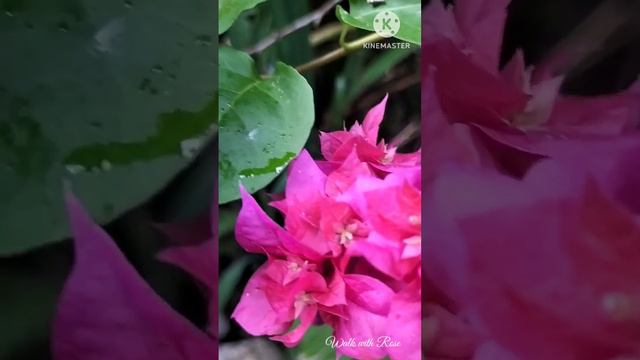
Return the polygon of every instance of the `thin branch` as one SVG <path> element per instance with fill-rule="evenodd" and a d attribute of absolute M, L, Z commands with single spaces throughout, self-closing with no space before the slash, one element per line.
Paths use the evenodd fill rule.
<path fill-rule="evenodd" d="M 295 69 L 300 73 L 318 68 L 324 65 L 337 60 L 352 52 L 361 48 L 365 43 L 377 42 L 385 38 L 375 33 L 370 34 L 361 38 L 345 44 L 341 47 L 330 52 L 305 64 L 300 65 Z"/>
<path fill-rule="evenodd" d="M 333 39 L 341 34 L 343 27 L 342 23 L 332 23 L 322 27 L 312 32 L 309 37 L 309 41 L 312 47 L 314 47 Z"/>
<path fill-rule="evenodd" d="M 261 52 L 273 45 L 279 40 L 313 23 L 317 25 L 328 12 L 339 3 L 342 1 L 340 0 L 328 0 L 328 1 L 312 12 L 304 16 L 297 19 L 292 23 L 277 31 L 271 34 L 259 42 L 252 48 L 246 50 L 247 53 L 254 54 Z"/>
<path fill-rule="evenodd" d="M 395 147 L 399 147 L 409 142 L 419 134 L 420 128 L 419 123 L 419 119 L 411 119 L 411 121 L 394 137 L 390 143 L 390 145 Z"/>
<path fill-rule="evenodd" d="M 620 31 L 625 25 L 638 20 L 638 10 L 640 6 L 640 2 L 623 0 L 609 0 L 604 2 L 585 19 L 575 30 L 562 40 L 554 48 L 536 67 L 534 74 L 534 79 L 541 79 L 547 76 L 555 76 L 564 75 L 584 68 L 595 63 L 634 39 L 634 31 L 624 33 Z M 618 33 L 618 38 L 613 37 Z"/>

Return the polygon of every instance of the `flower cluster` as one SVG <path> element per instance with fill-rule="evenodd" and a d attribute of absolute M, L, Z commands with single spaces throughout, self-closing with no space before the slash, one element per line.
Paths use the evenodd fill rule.
<path fill-rule="evenodd" d="M 423 36 L 423 142 L 426 146 L 425 212 L 429 214 L 425 221 L 425 281 L 426 291 L 424 348 L 428 358 L 491 360 L 563 359 L 572 360 L 633 359 L 640 357 L 640 226 L 640 193 L 636 189 L 640 184 L 640 98 L 636 84 L 623 92 L 606 96 L 581 98 L 561 94 L 562 75 L 550 64 L 527 68 L 520 51 L 500 70 L 499 57 L 508 0 L 460 0 L 450 9 L 436 0 L 424 9 Z"/>
<path fill-rule="evenodd" d="M 284 227 L 271 220 L 248 193 L 242 188 L 242 207 L 236 224 L 236 240 L 246 251 L 267 255 L 267 261 L 251 277 L 232 316 L 251 336 L 267 335 L 291 348 L 299 343 L 307 330 L 315 322 L 322 322 L 333 327 L 337 353 L 361 359 L 377 359 L 388 355 L 393 359 L 420 359 L 421 232 L 420 153 L 398 154 L 395 147 L 377 141 L 379 127 L 384 115 L 387 97 L 368 112 L 362 124 L 357 123 L 349 130 L 321 134 L 321 148 L 325 161 L 314 161 L 305 150 L 291 163 L 284 196 L 270 204 L 284 215 Z"/>

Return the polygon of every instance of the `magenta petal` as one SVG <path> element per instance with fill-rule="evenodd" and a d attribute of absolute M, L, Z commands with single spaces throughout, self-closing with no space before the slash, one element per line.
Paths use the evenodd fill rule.
<path fill-rule="evenodd" d="M 498 70 L 500 52 L 503 35 L 503 30 L 507 16 L 507 7 L 511 0 L 461 0 L 456 3 L 455 14 L 461 31 L 464 35 L 469 46 L 473 51 L 474 61 L 482 65 L 486 70 L 494 72 Z"/>
<path fill-rule="evenodd" d="M 459 30 L 457 22 L 452 11 L 444 6 L 441 0 L 435 0 L 430 2 L 423 10 L 422 35 L 423 44 L 428 45 L 435 41 L 439 41 L 443 39 L 448 39 L 452 41 L 456 44 L 461 44 L 463 41 L 462 35 Z M 427 71 L 423 71 L 423 75 L 426 75 Z M 424 61 L 423 66 L 426 64 Z"/>
<path fill-rule="evenodd" d="M 523 90 L 527 90 L 529 84 L 530 73 L 526 71 L 526 65 L 524 57 L 524 53 L 521 49 L 517 49 L 514 55 L 511 59 L 504 67 L 501 71 L 502 77 L 510 83 L 514 85 L 518 88 Z"/>
<path fill-rule="evenodd" d="M 265 253 L 274 256 L 286 257 L 286 251 L 294 254 L 299 255 L 311 260 L 316 260 L 322 257 L 314 251 L 298 241 L 267 216 L 250 194 L 248 194 L 244 188 L 240 186 L 240 191 L 243 204 L 237 219 L 235 233 L 238 244 L 243 247 L 246 251 L 256 253 Z"/>
<path fill-rule="evenodd" d="M 396 295 L 392 301 L 390 311 L 388 317 L 389 341 L 398 342 L 399 346 L 388 346 L 389 355 L 392 360 L 419 360 L 421 348 L 421 302 L 418 283 L 418 288 L 410 287 Z"/>
<path fill-rule="evenodd" d="M 313 196 L 319 193 L 324 193 L 325 184 L 326 180 L 326 176 L 311 157 L 309 153 L 305 150 L 303 150 L 290 166 L 290 170 L 288 175 L 286 189 L 286 195 L 287 199 L 298 198 L 302 196 Z"/>
<path fill-rule="evenodd" d="M 335 131 L 337 132 L 322 133 L 320 134 L 321 152 L 324 158 L 328 161 L 335 161 L 334 156 L 337 150 L 341 147 L 348 141 L 353 138 L 352 134 L 346 131 Z"/>
<path fill-rule="evenodd" d="M 75 265 L 61 295 L 54 323 L 52 344 L 53 358 L 58 360 L 113 359 L 133 360 L 144 359 L 179 360 L 214 358 L 217 351 L 215 342 L 169 307 L 140 277 L 120 252 L 107 234 L 93 222 L 77 200 L 70 193 L 66 198 L 72 233 L 75 239 Z"/>
<path fill-rule="evenodd" d="M 335 329 L 334 335 L 338 343 L 342 342 L 347 343 L 350 339 L 354 339 L 355 343 L 371 340 L 374 346 L 345 346 L 336 349 L 337 355 L 344 355 L 358 359 L 379 359 L 383 357 L 387 354 L 387 348 L 376 346 L 377 342 L 380 337 L 388 336 L 387 317 L 369 312 L 356 304 L 352 303 L 347 306 L 347 318 L 337 318 L 336 323 L 333 325 Z"/>
<path fill-rule="evenodd" d="M 327 177 L 326 184 L 326 191 L 327 195 L 334 197 L 348 190 L 349 187 L 359 178 L 373 177 L 373 173 L 367 163 L 361 161 L 355 148 L 348 157 L 344 161 L 339 168 L 335 170 Z"/>
<path fill-rule="evenodd" d="M 275 336 L 271 337 L 272 340 L 281 341 L 285 346 L 289 347 L 293 347 L 297 345 L 302 339 L 304 335 L 307 330 L 311 325 L 316 316 L 317 312 L 317 305 L 307 305 L 302 311 L 300 317 L 300 324 L 294 329 L 287 333 L 283 335 Z"/>
<path fill-rule="evenodd" d="M 274 335 L 283 333 L 290 325 L 290 321 L 281 321 L 279 316 L 269 301 L 264 290 L 270 283 L 267 272 L 270 263 L 266 263 L 259 268 L 249 281 L 244 290 L 240 301 L 233 312 L 231 317 L 237 321 L 245 331 L 254 336 L 267 335 Z"/>
<path fill-rule="evenodd" d="M 272 255 L 284 255 L 281 246 L 279 232 L 283 230 L 272 220 L 267 216 L 254 199 L 242 186 L 240 189 L 242 203 L 242 207 L 238 215 L 235 232 L 237 243 L 248 252 L 257 253 L 264 253 L 265 251 Z"/>
<path fill-rule="evenodd" d="M 382 101 L 372 108 L 369 111 L 366 115 L 362 125 L 367 141 L 372 144 L 376 144 L 380 125 L 383 120 L 388 96 L 388 94 L 386 94 Z"/>
<path fill-rule="evenodd" d="M 348 300 L 356 304 L 369 312 L 387 316 L 391 300 L 394 294 L 392 290 L 385 284 L 379 280 L 370 276 L 354 274 L 344 275 Z"/>
<path fill-rule="evenodd" d="M 326 307 L 331 307 L 339 305 L 345 305 L 346 303 L 345 284 L 344 280 L 338 271 L 336 271 L 328 287 L 328 291 L 326 293 L 317 295 L 315 297 L 318 302 L 322 305 Z"/>

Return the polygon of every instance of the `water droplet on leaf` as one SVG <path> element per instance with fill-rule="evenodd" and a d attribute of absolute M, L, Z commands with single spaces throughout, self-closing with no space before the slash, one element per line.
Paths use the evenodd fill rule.
<path fill-rule="evenodd" d="M 158 74 L 162 74 L 164 71 L 163 67 L 159 65 L 157 65 L 152 68 L 152 72 Z"/>
<path fill-rule="evenodd" d="M 70 27 L 68 23 L 64 22 L 59 22 L 57 25 L 58 30 L 64 32 L 66 32 L 70 30 Z"/>

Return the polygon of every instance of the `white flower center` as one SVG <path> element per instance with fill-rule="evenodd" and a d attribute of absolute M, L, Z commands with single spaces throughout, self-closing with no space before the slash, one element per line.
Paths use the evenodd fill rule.
<path fill-rule="evenodd" d="M 417 245 L 421 244 L 421 237 L 419 236 L 413 236 L 403 240 L 403 242 L 407 245 Z"/>
<path fill-rule="evenodd" d="M 357 230 L 359 226 L 355 223 L 351 223 L 339 230 L 337 233 L 339 240 L 339 244 L 347 246 L 354 238 L 354 234 Z"/>

